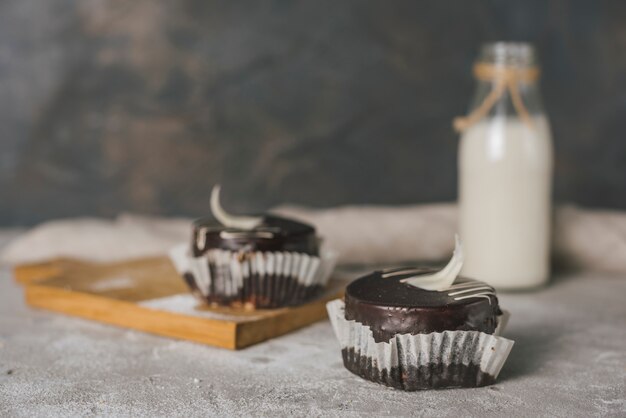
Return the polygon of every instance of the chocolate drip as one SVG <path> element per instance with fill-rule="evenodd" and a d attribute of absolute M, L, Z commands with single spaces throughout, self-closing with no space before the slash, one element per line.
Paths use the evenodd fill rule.
<path fill-rule="evenodd" d="M 370 327 L 376 342 L 388 341 L 396 334 L 416 334 L 459 330 L 460 331 L 480 331 L 492 335 L 497 325 L 497 316 L 501 313 L 496 295 L 491 292 L 477 291 L 474 297 L 459 297 L 453 294 L 456 290 L 432 291 L 424 290 L 401 282 L 405 277 L 410 277 L 416 273 L 400 274 L 384 278 L 382 272 L 378 271 L 352 282 L 346 289 L 345 302 L 345 314 L 347 320 L 354 320 Z M 484 283 L 463 278 L 458 278 L 453 285 L 469 284 L 474 283 L 480 288 L 489 286 Z M 423 269 L 424 275 L 433 271 L 429 269 Z M 471 292 L 462 296 L 472 296 Z"/>
<path fill-rule="evenodd" d="M 195 257 L 205 254 L 208 250 L 217 248 L 234 251 L 284 251 L 305 253 L 311 255 L 318 255 L 318 249 L 319 245 L 315 230 L 312 226 L 290 219 L 268 215 L 263 217 L 263 222 L 258 226 L 250 230 L 244 230 L 225 227 L 213 220 L 204 218 L 195 221 L 193 225 L 192 250 Z"/>

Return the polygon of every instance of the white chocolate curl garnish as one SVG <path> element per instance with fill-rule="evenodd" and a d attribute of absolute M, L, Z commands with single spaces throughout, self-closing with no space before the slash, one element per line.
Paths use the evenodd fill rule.
<path fill-rule="evenodd" d="M 452 257 L 447 265 L 441 270 L 431 274 L 421 275 L 411 277 L 401 280 L 402 282 L 425 290 L 436 291 L 440 291 L 448 289 L 456 279 L 462 267 L 464 258 L 463 255 L 462 244 L 457 234 L 455 236 L 455 248 Z"/>
<path fill-rule="evenodd" d="M 210 202 L 212 214 L 221 224 L 227 227 L 245 230 L 251 230 L 262 223 L 262 217 L 235 216 L 227 213 L 222 207 L 220 201 L 220 192 L 221 188 L 220 185 L 215 185 L 212 190 Z"/>

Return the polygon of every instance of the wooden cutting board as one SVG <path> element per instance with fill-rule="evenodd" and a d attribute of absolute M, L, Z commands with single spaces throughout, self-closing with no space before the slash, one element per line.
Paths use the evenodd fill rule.
<path fill-rule="evenodd" d="M 302 306 L 269 310 L 246 311 L 227 308 L 211 308 L 199 302 L 193 297 L 167 257 L 155 257 L 112 263 L 98 263 L 67 259 L 59 259 L 44 263 L 24 265 L 15 268 L 15 279 L 25 286 L 25 297 L 29 305 L 123 327 L 230 349 L 240 349 L 276 337 L 326 318 L 325 303 L 342 295 L 345 282 L 331 279 L 327 292 L 317 299 Z"/>

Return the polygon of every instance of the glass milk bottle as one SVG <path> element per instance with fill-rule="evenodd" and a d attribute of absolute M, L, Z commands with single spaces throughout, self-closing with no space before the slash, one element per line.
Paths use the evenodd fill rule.
<path fill-rule="evenodd" d="M 468 116 L 455 119 L 454 126 L 461 134 L 458 157 L 459 169 L 459 232 L 464 245 L 465 259 L 462 275 L 485 281 L 499 289 L 520 289 L 536 287 L 546 283 L 549 274 L 552 158 L 552 142 L 548 119 L 543 111 L 538 86 L 539 72 L 533 47 L 527 44 L 498 42 L 484 45 L 474 68 L 474 75 L 477 81 L 477 92 Z"/>

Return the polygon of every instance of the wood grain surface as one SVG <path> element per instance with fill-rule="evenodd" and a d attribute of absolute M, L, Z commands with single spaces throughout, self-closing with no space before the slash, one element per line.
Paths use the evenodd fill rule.
<path fill-rule="evenodd" d="M 25 286 L 26 301 L 29 305 L 87 319 L 164 336 L 187 340 L 229 349 L 240 349 L 286 333 L 326 318 L 325 302 L 342 295 L 342 281 L 331 280 L 328 291 L 318 299 L 297 307 L 253 311 L 211 307 L 196 301 L 191 311 L 145 306 L 159 300 L 189 301 L 190 297 L 187 289 L 167 257 L 154 257 L 111 263 L 99 263 L 68 259 L 59 259 L 41 263 L 17 266 L 14 272 L 15 280 Z"/>

